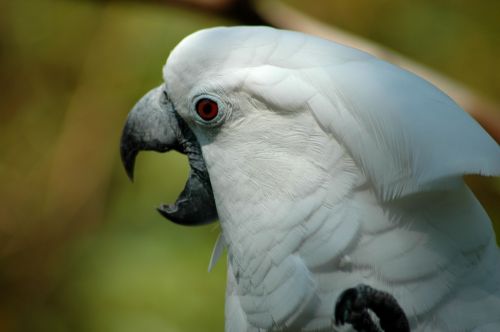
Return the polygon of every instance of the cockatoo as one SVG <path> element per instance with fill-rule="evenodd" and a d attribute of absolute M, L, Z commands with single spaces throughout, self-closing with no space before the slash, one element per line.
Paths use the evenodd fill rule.
<path fill-rule="evenodd" d="M 340 321 L 355 310 L 352 300 L 364 296 L 361 284 L 380 294 L 390 294 L 405 313 L 412 331 L 500 331 L 500 256 L 490 219 L 462 179 L 464 174 L 500 175 L 500 147 L 476 122 L 440 90 L 420 77 L 359 50 L 305 34 L 264 27 L 221 27 L 199 31 L 185 38 L 171 53 L 163 69 L 164 83 L 144 96 L 127 117 L 121 143 L 122 161 L 132 178 L 136 154 L 141 150 L 180 151 L 188 156 L 191 170 L 186 186 L 175 203 L 161 205 L 158 212 L 174 222 L 186 225 L 198 225 L 220 220 L 221 234 L 211 259 L 215 262 L 225 246 L 228 258 L 225 325 L 226 331 L 333 331 L 352 327 L 335 325 L 334 310 L 341 296 Z"/>

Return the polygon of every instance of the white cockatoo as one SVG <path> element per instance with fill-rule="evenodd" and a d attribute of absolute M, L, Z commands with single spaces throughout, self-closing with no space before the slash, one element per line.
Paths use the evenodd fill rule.
<path fill-rule="evenodd" d="M 186 153 L 192 166 L 188 182 L 176 203 L 159 207 L 162 214 L 176 223 L 194 225 L 219 219 L 222 232 L 212 256 L 215 262 L 223 247 L 227 247 L 228 261 L 225 324 L 226 331 L 331 331 L 354 328 L 350 325 L 336 326 L 334 315 L 337 299 L 348 289 L 353 296 L 346 307 L 338 308 L 347 323 L 363 299 L 362 285 L 393 297 L 406 316 L 412 331 L 500 331 L 500 260 L 494 232 L 488 216 L 462 179 L 465 174 L 500 175 L 500 147 L 468 114 L 440 90 L 420 77 L 356 49 L 305 34 L 264 27 L 223 27 L 199 31 L 185 38 L 171 53 L 163 69 L 165 83 L 149 92 L 130 113 L 123 132 L 121 147 L 122 159 L 131 177 L 135 158 L 140 150 L 167 151 L 173 149 Z M 377 308 L 360 308 L 376 321 Z"/>

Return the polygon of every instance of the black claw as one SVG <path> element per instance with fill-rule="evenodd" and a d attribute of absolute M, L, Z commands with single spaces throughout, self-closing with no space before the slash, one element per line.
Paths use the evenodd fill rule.
<path fill-rule="evenodd" d="M 335 325 L 342 325 L 346 323 L 351 324 L 356 331 L 361 332 L 410 332 L 409 325 L 406 315 L 394 297 L 388 293 L 374 289 L 366 285 L 359 285 L 356 287 L 350 288 L 341 293 L 336 303 L 335 310 Z M 377 315 L 381 329 L 374 323 L 369 314 L 368 309 Z"/>
<path fill-rule="evenodd" d="M 336 304 L 335 309 L 335 325 L 342 325 L 349 321 L 349 318 L 351 315 L 353 303 L 354 303 L 357 296 L 357 292 L 356 288 L 350 288 L 343 292 L 339 297 Z"/>

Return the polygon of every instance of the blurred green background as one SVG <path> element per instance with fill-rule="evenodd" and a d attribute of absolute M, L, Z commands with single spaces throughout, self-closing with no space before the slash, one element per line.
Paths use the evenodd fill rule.
<path fill-rule="evenodd" d="M 224 258 L 210 274 L 207 269 L 212 246 L 219 232 L 218 225 L 184 229 L 161 218 L 154 209 L 160 202 L 173 202 L 185 183 L 188 162 L 178 154 L 143 154 L 139 157 L 135 183 L 131 186 L 120 166 L 118 151 L 121 127 L 130 108 L 147 90 L 161 83 L 161 68 L 170 51 L 183 37 L 196 30 L 210 26 L 239 24 L 210 13 L 169 5 L 162 2 L 120 1 L 2 0 L 0 7 L 0 331 L 221 331 L 223 327 L 223 310 L 225 279 Z M 290 0 L 285 2 L 319 19 L 379 42 L 456 79 L 492 98 L 500 96 L 500 36 L 498 16 L 500 5 L 499 1 L 431 0 L 420 1 L 372 0 L 306 1 Z M 500 230 L 500 184 L 498 179 L 469 178 L 471 184 Z"/>

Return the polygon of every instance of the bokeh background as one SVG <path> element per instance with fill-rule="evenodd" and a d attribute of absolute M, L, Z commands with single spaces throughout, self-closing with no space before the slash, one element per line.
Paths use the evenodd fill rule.
<path fill-rule="evenodd" d="M 165 1 L 124 1 L 2 0 L 0 7 L 0 331 L 104 331 L 222 331 L 225 276 L 225 263 L 223 258 L 211 273 L 207 272 L 209 257 L 219 230 L 217 225 L 189 228 L 177 226 L 161 218 L 154 209 L 159 203 L 174 201 L 187 178 L 187 160 L 174 152 L 166 155 L 144 153 L 139 156 L 134 185 L 129 182 L 120 166 L 118 150 L 121 127 L 129 110 L 140 96 L 161 82 L 161 68 L 170 51 L 183 37 L 196 30 L 211 26 L 240 24 L 239 17 L 180 5 Z M 465 84 L 478 93 L 494 100 L 500 96 L 500 50 L 499 1 L 436 0 L 408 1 L 401 0 L 315 1 L 283 0 L 289 5 L 321 21 L 347 30 L 398 51 Z M 471 177 L 469 182 L 492 218 L 496 228 L 500 230 L 500 179 Z"/>

